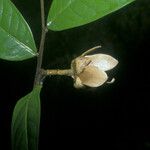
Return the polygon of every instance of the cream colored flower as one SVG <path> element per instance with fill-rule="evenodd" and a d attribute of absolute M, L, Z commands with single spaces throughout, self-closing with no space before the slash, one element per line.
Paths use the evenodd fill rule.
<path fill-rule="evenodd" d="M 105 71 L 111 70 L 113 68 L 118 64 L 118 61 L 116 59 L 109 55 L 103 54 L 85 55 L 86 53 L 82 55 L 73 60 L 71 64 L 71 67 L 73 71 L 73 76 L 72 76 L 74 79 L 74 86 L 77 88 L 81 88 L 85 86 L 94 87 L 98 87 L 105 83 L 107 81 L 108 77 Z"/>
<path fill-rule="evenodd" d="M 85 86 L 94 87 L 98 87 L 105 83 L 107 80 L 107 83 L 113 83 L 115 81 L 114 77 L 111 81 L 108 82 L 108 77 L 105 71 L 107 71 L 113 69 L 118 63 L 118 61 L 116 59 L 109 55 L 103 54 L 101 54 L 87 55 L 91 52 L 96 49 L 102 47 L 100 46 L 96 46 L 86 51 L 80 56 L 74 59 L 71 63 L 71 69 L 62 69 L 64 70 L 58 69 L 50 69 L 46 70 L 42 69 L 41 70 L 43 76 L 52 75 L 62 75 L 71 76 L 74 80 L 74 87 L 79 88 L 81 88 Z"/>

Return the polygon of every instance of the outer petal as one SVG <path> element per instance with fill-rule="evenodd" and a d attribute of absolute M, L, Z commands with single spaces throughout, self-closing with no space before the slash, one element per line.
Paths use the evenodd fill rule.
<path fill-rule="evenodd" d="M 90 87 L 96 87 L 100 86 L 108 79 L 107 75 L 104 71 L 99 69 L 99 68 L 92 66 L 87 66 L 82 73 L 81 72 L 78 76 L 80 79 L 82 83 L 83 84 Z"/>
<path fill-rule="evenodd" d="M 85 56 L 87 58 L 91 60 L 90 66 L 95 66 L 104 71 L 106 71 L 111 69 L 115 67 L 118 63 L 118 61 L 114 58 L 109 55 L 103 54 L 97 54 L 93 55 L 89 55 Z"/>

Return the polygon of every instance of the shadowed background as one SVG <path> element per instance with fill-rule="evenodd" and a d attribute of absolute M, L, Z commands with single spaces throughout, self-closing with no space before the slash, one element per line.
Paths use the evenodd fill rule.
<path fill-rule="evenodd" d="M 95 52 L 107 53 L 119 60 L 118 66 L 113 70 L 108 72 L 109 76 L 117 78 L 113 85 L 103 85 L 102 87 L 91 89 L 90 88 L 79 90 L 73 88 L 73 83 L 72 78 L 56 76 L 46 78 L 41 95 L 42 110 L 41 115 L 40 144 L 40 150 L 45 146 L 49 148 L 60 146 L 64 148 L 68 147 L 69 143 L 73 143 L 71 148 L 80 143 L 85 146 L 91 145 L 93 139 L 96 139 L 94 145 L 98 145 L 102 149 L 110 147 L 120 150 L 126 150 L 130 148 L 137 149 L 150 149 L 150 126 L 149 122 L 150 108 L 149 96 L 150 82 L 149 64 L 150 30 L 150 4 L 149 0 L 137 0 L 137 1 L 114 13 L 94 22 L 80 27 L 58 32 L 49 31 L 46 40 L 43 64 L 43 68 L 60 69 L 69 68 L 71 60 L 79 55 L 84 51 L 90 48 L 99 45 L 103 47 Z M 19 62 L 12 62 L 0 60 L 0 77 L 1 81 L 0 102 L 0 136 L 1 140 L 0 145 L 5 146 L 5 149 L 10 149 L 10 129 L 12 112 L 17 100 L 28 93 L 32 90 L 36 64 L 36 58 Z M 27 1 L 12 0 L 25 18 L 31 27 L 38 47 L 41 33 L 40 20 L 40 12 L 39 1 L 35 0 L 25 0 Z M 46 13 L 47 13 L 51 2 L 50 0 L 46 0 Z"/>

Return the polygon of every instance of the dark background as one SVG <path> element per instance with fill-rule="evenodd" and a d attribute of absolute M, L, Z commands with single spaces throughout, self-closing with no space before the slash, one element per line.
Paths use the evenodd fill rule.
<path fill-rule="evenodd" d="M 43 64 L 43 68 L 69 68 L 71 60 L 83 52 L 83 51 L 100 44 L 102 45 L 102 49 L 98 50 L 98 52 L 109 54 L 119 60 L 119 65 L 113 70 L 108 73 L 110 77 L 116 77 L 116 82 L 111 85 L 104 85 L 98 88 L 78 90 L 74 88 L 72 79 L 68 77 L 48 77 L 45 81 L 41 94 L 42 111 L 40 135 L 40 149 L 45 149 L 42 147 L 52 148 L 52 146 L 71 149 L 74 147 L 98 146 L 99 149 L 115 148 L 116 150 L 139 149 L 137 150 L 150 149 L 150 97 L 150 82 L 149 63 L 150 57 L 149 53 L 150 45 L 150 0 L 137 0 L 137 1 L 114 13 L 92 23 L 80 27 L 58 32 L 49 31 L 46 40 Z M 32 90 L 36 64 L 36 58 L 19 62 L 12 62 L 0 60 L 0 140 L 0 147 L 4 146 L 6 149 L 10 149 L 10 129 L 12 112 L 17 100 L 28 93 Z M 12 0 L 30 25 L 34 35 L 37 46 L 39 46 L 40 34 L 40 12 L 39 1 L 35 0 L 28 0 L 24 1 L 16 0 Z M 46 0 L 46 14 L 48 11 L 51 1 Z"/>

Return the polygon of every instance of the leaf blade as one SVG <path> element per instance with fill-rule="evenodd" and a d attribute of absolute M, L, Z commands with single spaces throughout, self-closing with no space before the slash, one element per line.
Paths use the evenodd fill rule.
<path fill-rule="evenodd" d="M 37 48 L 36 48 L 34 39 L 30 28 L 25 20 L 21 14 L 17 9 L 13 3 L 9 0 L 0 0 L 0 43 L 0 58 L 2 59 L 14 61 L 24 60 L 35 56 L 37 55 Z"/>
<path fill-rule="evenodd" d="M 130 3 L 134 1 L 134 0 L 91 0 L 53 0 L 49 13 L 47 21 L 47 25 L 50 30 L 59 31 L 75 27 L 83 25 L 91 22 L 103 17 L 104 16 L 117 10 Z"/>
<path fill-rule="evenodd" d="M 12 125 L 11 129 L 12 133 L 12 149 L 15 150 L 21 149 L 22 150 L 37 150 L 38 144 L 39 127 L 40 121 L 40 96 L 41 86 L 38 86 L 34 88 L 32 92 L 28 94 L 24 97 L 19 100 L 16 105 L 13 114 L 12 121 Z"/>

